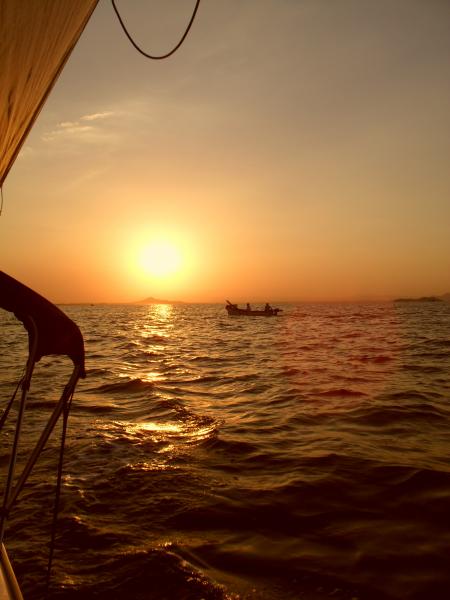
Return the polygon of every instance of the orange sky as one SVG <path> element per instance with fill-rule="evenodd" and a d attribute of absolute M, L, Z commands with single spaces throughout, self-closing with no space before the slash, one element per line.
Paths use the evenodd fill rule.
<path fill-rule="evenodd" d="M 201 3 L 196 23 L 181 50 L 169 60 L 151 63 L 135 53 L 121 31 L 109 2 L 101 1 L 4 185 L 5 206 L 0 222 L 1 269 L 57 302 L 133 301 L 151 295 L 191 301 L 243 301 L 377 299 L 408 295 L 441 294 L 450 290 L 450 3 L 436 0 L 345 0 L 337 3 L 326 0 L 211 0 Z M 166 51 L 188 21 L 193 3 L 180 0 L 167 3 L 123 3 L 122 13 L 139 43 L 150 51 Z M 175 273 L 156 274 L 142 264 L 142 251 L 155 237 L 168 241 L 182 257 Z"/>

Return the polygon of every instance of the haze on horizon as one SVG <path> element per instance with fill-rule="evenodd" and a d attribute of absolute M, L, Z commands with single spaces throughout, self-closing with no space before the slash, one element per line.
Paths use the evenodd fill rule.
<path fill-rule="evenodd" d="M 196 21 L 183 47 L 167 61 L 148 61 L 135 52 L 122 32 L 109 2 L 101 0 L 4 184 L 4 207 L 0 222 L 2 269 L 56 302 L 131 302 L 150 296 L 190 302 L 349 300 L 438 295 L 450 292 L 450 3 L 437 0 L 341 0 L 213 0 L 201 2 Z M 177 0 L 153 3 L 127 2 L 120 9 L 136 40 L 148 51 L 165 52 L 178 38 L 190 16 L 195 1 Z M 155 246 L 163 258 L 155 265 Z"/>

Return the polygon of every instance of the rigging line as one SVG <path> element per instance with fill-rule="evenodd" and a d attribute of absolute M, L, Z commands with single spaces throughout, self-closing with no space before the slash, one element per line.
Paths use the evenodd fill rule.
<path fill-rule="evenodd" d="M 17 384 L 15 391 L 14 391 L 12 396 L 2 414 L 0 418 L 0 432 L 8 416 L 10 410 L 13 404 L 18 390 L 22 383 L 24 379 L 24 375 L 23 373 L 20 379 Z"/>
<path fill-rule="evenodd" d="M 194 21 L 200 2 L 200 0 L 196 0 L 196 2 L 191 18 L 183 35 L 177 45 L 171 50 L 167 53 L 162 55 L 152 55 L 147 53 L 141 49 L 133 39 L 126 27 L 122 19 L 116 4 L 115 0 L 111 0 L 113 7 L 122 28 L 131 43 L 137 51 L 147 58 L 154 60 L 161 60 L 169 57 L 177 51 L 180 47 L 184 41 Z"/>
<path fill-rule="evenodd" d="M 0 186 L 0 216 L 2 215 L 3 207 L 3 186 Z"/>
<path fill-rule="evenodd" d="M 68 419 L 71 405 L 75 389 L 75 384 L 71 390 L 65 406 L 63 410 L 63 415 L 60 450 L 58 465 L 56 489 L 51 532 L 51 537 L 45 584 L 45 599 L 48 598 L 53 560 L 56 540 L 56 533 L 59 510 L 62 484 L 62 475 L 67 432 Z"/>

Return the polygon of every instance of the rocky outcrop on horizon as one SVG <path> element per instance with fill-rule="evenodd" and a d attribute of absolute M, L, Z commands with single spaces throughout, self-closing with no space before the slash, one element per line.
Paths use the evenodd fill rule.
<path fill-rule="evenodd" d="M 395 302 L 441 302 L 443 301 L 450 302 L 450 293 L 446 293 L 441 296 L 425 296 L 414 298 L 398 298 L 393 301 Z"/>

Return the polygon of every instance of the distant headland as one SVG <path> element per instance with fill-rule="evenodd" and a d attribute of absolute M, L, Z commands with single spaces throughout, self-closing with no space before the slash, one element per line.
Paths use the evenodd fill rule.
<path fill-rule="evenodd" d="M 450 302 L 450 292 L 441 296 L 425 296 L 414 298 L 400 298 L 394 299 L 394 302 L 441 302 L 445 301 Z"/>

